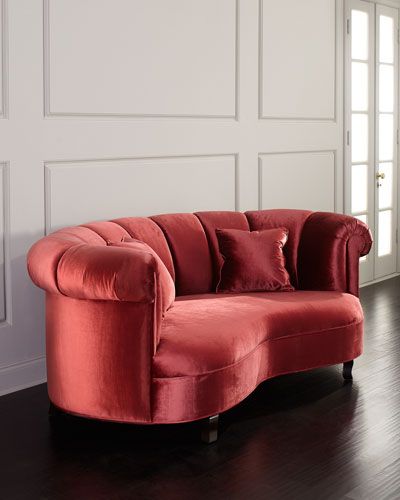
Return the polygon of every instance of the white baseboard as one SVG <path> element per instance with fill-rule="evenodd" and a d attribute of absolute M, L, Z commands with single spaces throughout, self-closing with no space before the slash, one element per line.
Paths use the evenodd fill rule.
<path fill-rule="evenodd" d="M 46 367 L 45 356 L 41 356 L 33 359 L 15 363 L 1 367 L 0 368 L 0 396 L 20 390 L 46 382 Z"/>
<path fill-rule="evenodd" d="M 360 285 L 360 288 L 366 287 L 374 284 L 379 283 L 386 280 L 391 279 L 395 277 L 400 276 L 400 273 L 397 272 L 392 274 L 367 282 L 366 282 Z"/>

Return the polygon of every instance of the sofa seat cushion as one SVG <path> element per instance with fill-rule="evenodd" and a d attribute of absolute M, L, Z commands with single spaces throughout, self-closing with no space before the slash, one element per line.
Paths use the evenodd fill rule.
<path fill-rule="evenodd" d="M 318 291 L 296 291 L 294 292 L 270 292 L 224 295 L 208 294 L 180 297 L 176 301 L 173 309 L 167 312 L 163 323 L 160 342 L 153 361 L 153 376 L 157 378 L 202 376 L 231 366 L 250 356 L 263 344 L 274 343 L 282 339 L 295 338 L 308 335 L 323 335 L 328 333 L 343 332 L 343 328 L 362 325 L 363 315 L 359 300 L 352 295 L 340 292 Z M 308 355 L 298 350 L 296 356 Z"/>

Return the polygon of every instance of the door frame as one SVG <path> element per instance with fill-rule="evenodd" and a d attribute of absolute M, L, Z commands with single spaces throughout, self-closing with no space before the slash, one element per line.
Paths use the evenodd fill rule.
<path fill-rule="evenodd" d="M 379 45 L 379 14 L 386 13 L 393 14 L 393 10 L 398 11 L 395 20 L 395 44 L 394 62 L 396 78 L 396 85 L 394 94 L 394 143 L 393 166 L 393 182 L 395 195 L 393 202 L 393 215 L 395 219 L 392 229 L 393 252 L 387 260 L 388 265 L 378 265 L 377 245 L 373 245 L 371 252 L 368 256 L 360 261 L 360 282 L 365 283 L 391 276 L 395 273 L 400 271 L 400 248 L 397 242 L 400 204 L 396 203 L 400 190 L 400 180 L 398 160 L 398 152 L 399 94 L 399 80 L 398 76 L 399 62 L 398 26 L 399 20 L 399 7 L 384 5 L 374 1 L 360 0 L 345 0 L 344 13 L 344 73 L 345 77 L 344 86 L 344 209 L 346 214 L 352 214 L 351 205 L 351 191 L 352 187 L 351 178 L 352 165 L 351 150 L 351 122 L 352 118 L 351 99 L 351 67 L 352 63 L 351 50 L 351 9 L 361 10 L 369 15 L 368 77 L 369 81 L 368 96 L 368 172 L 367 221 L 376 242 L 378 235 L 378 191 L 375 178 L 379 165 L 377 156 L 378 152 L 378 134 L 377 119 L 379 115 L 378 101 L 379 77 L 378 71 L 379 63 L 377 52 Z"/>

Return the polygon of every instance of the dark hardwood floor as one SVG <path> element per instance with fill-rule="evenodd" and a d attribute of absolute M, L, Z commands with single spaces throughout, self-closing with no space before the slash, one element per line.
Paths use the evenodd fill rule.
<path fill-rule="evenodd" d="M 39 386 L 0 398 L 0 500 L 29 499 L 73 500 L 156 499 L 168 500 L 203 499 L 325 499 L 400 499 L 400 277 L 362 289 L 361 296 L 366 318 L 365 341 L 365 354 L 355 362 L 353 383 L 343 383 L 340 366 L 277 378 L 266 382 L 239 406 L 220 416 L 220 437 L 216 444 L 206 445 L 199 440 L 199 424 L 150 427 L 101 423 L 68 417 L 50 425 L 47 416 L 48 403 L 45 385 Z"/>

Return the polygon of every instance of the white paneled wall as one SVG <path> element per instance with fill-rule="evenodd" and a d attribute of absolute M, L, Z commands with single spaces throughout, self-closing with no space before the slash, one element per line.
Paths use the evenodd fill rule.
<path fill-rule="evenodd" d="M 30 283 L 25 267 L 26 253 L 34 241 L 55 228 L 96 219 L 167 212 L 215 209 L 240 210 L 275 207 L 292 207 L 342 211 L 343 207 L 343 0 L 1 0 L 0 143 L 1 193 L 0 217 L 0 301 L 0 327 L 0 394 L 45 380 L 43 293 Z"/>

